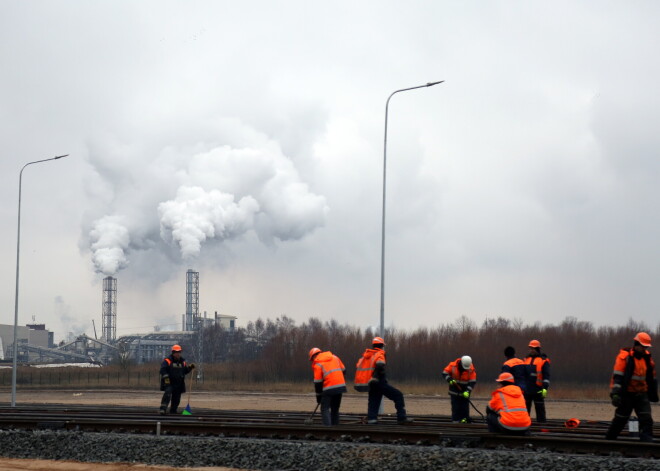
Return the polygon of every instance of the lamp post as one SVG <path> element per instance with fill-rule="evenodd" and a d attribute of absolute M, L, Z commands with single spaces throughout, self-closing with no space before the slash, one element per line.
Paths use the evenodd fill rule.
<path fill-rule="evenodd" d="M 19 294 L 19 271 L 20 249 L 20 232 L 21 210 L 22 173 L 25 168 L 30 165 L 48 161 L 60 159 L 68 156 L 70 154 L 66 154 L 47 159 L 30 162 L 24 165 L 21 170 L 19 176 L 18 214 L 17 245 L 16 268 L 15 310 L 13 333 L 13 357 L 12 380 L 11 407 L 15 407 L 16 403 L 17 364 L 17 356 L 18 352 L 17 341 L 18 312 Z"/>
<path fill-rule="evenodd" d="M 429 87 L 445 82 L 443 81 L 438 81 L 434 82 L 430 82 L 426 84 L 394 91 L 388 98 L 386 103 L 385 118 L 384 146 L 383 167 L 383 186 L 382 209 L 381 253 L 381 275 L 380 298 L 380 337 L 384 336 L 385 327 L 384 324 L 384 284 L 385 262 L 385 238 L 386 204 L 386 169 L 387 147 L 388 112 L 389 103 L 391 98 L 397 93 L 422 88 Z"/>

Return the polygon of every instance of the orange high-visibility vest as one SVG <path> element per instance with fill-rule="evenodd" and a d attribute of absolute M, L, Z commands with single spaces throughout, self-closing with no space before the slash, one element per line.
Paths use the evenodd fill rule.
<path fill-rule="evenodd" d="M 366 349 L 362 357 L 357 361 L 356 368 L 354 387 L 358 392 L 367 392 L 369 389 L 368 383 L 372 378 L 377 364 L 385 365 L 386 363 L 385 352 L 381 349 Z"/>
<path fill-rule="evenodd" d="M 343 388 L 344 393 L 346 389 L 346 385 L 343 373 L 345 369 L 344 365 L 338 357 L 330 352 L 326 351 L 317 354 L 314 359 L 312 367 L 314 375 L 314 383 L 323 383 L 323 392 Z"/>
<path fill-rule="evenodd" d="M 525 358 L 524 363 L 527 365 L 531 365 L 530 371 L 529 373 L 531 378 L 535 378 L 536 385 L 540 388 L 544 387 L 544 380 L 549 383 L 548 379 L 543 377 L 543 368 L 546 363 L 550 365 L 550 361 L 547 357 L 543 358 L 541 356 L 537 356 L 531 357 L 529 356 Z"/>
<path fill-rule="evenodd" d="M 649 386 L 647 382 L 647 363 L 645 358 L 635 358 L 633 349 L 622 349 L 616 357 L 610 387 L 623 383 L 627 365 L 629 361 L 634 362 L 632 368 L 632 373 L 625 387 L 625 391 L 634 393 L 645 392 L 649 392 Z M 649 358 L 649 365 L 652 369 L 651 378 L 655 379 L 655 364 L 652 358 Z M 644 352 L 649 355 L 648 351 Z"/>
<path fill-rule="evenodd" d="M 463 391 L 471 391 L 476 383 L 477 376 L 475 367 L 473 363 L 468 369 L 463 369 L 462 372 L 458 365 L 461 364 L 461 359 L 459 358 L 449 363 L 444 369 L 443 372 L 443 377 L 450 377 L 458 382 L 459 387 L 452 386 L 449 390 L 449 395 L 457 395 Z"/>
<path fill-rule="evenodd" d="M 507 385 L 494 391 L 489 405 L 490 409 L 498 413 L 500 426 L 513 431 L 525 430 L 531 426 L 531 419 L 527 410 L 525 400 L 521 390 L 518 386 L 512 385 Z"/>

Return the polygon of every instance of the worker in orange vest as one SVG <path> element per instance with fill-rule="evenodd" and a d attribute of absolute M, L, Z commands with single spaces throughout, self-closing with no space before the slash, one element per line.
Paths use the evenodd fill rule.
<path fill-rule="evenodd" d="M 650 402 L 658 402 L 657 380 L 654 360 L 647 349 L 651 347 L 651 336 L 645 332 L 639 332 L 634 336 L 634 347 L 621 349 L 615 360 L 613 373 L 610 385 L 611 389 L 610 395 L 613 404 L 616 408 L 614 417 L 606 434 L 606 439 L 615 440 L 626 424 L 633 410 L 635 411 L 639 420 L 639 437 L 641 441 L 653 442 L 653 422 Z"/>
<path fill-rule="evenodd" d="M 452 422 L 469 423 L 470 419 L 469 399 L 477 379 L 476 371 L 470 356 L 465 355 L 447 364 L 442 373 L 443 377 L 449 384 L 449 389 L 448 393 L 451 400 Z"/>
<path fill-rule="evenodd" d="M 177 414 L 177 410 L 180 403 L 181 395 L 186 391 L 185 376 L 195 368 L 195 363 L 188 365 L 185 360 L 181 355 L 182 350 L 181 346 L 177 344 L 172 347 L 171 355 L 165 358 L 161 364 L 160 373 L 160 377 L 161 381 L 160 388 L 164 393 L 161 400 L 161 405 L 159 413 L 163 415 L 167 413 L 168 404 L 170 405 L 170 414 Z"/>
<path fill-rule="evenodd" d="M 321 414 L 323 425 L 328 426 L 339 424 L 339 411 L 343 393 L 347 392 L 344 376 L 345 367 L 340 358 L 328 351 L 323 352 L 318 348 L 312 348 L 309 353 L 309 359 L 312 365 L 317 404 L 321 405 Z"/>
<path fill-rule="evenodd" d="M 514 378 L 515 385 L 521 388 L 524 395 L 526 388 L 529 375 L 529 368 L 521 359 L 517 358 L 515 349 L 511 346 L 507 346 L 504 351 L 504 355 L 506 359 L 502 366 L 501 371 L 511 373 Z"/>
<path fill-rule="evenodd" d="M 541 352 L 541 343 L 537 340 L 531 340 L 529 344 L 530 351 L 524 361 L 528 368 L 529 375 L 524 394 L 528 411 L 531 412 L 532 402 L 535 406 L 536 416 L 536 422 L 543 423 L 547 421 L 546 414 L 545 403 L 550 381 L 550 361 L 546 354 Z"/>
<path fill-rule="evenodd" d="M 397 417 L 397 424 L 404 425 L 414 422 L 412 418 L 407 417 L 403 393 L 389 384 L 385 375 L 386 358 L 384 349 L 385 341 L 380 337 L 374 337 L 372 341 L 372 349 L 366 349 L 362 356 L 358 361 L 356 366 L 355 385 L 355 389 L 361 392 L 368 392 L 368 408 L 367 423 L 373 425 L 378 423 L 378 413 L 383 396 L 393 401 L 395 406 Z"/>
<path fill-rule="evenodd" d="M 490 432 L 523 435 L 527 434 L 531 423 L 531 419 L 529 415 L 521 388 L 515 385 L 513 374 L 506 372 L 500 374 L 496 381 L 502 385 L 492 393 L 492 397 L 487 407 L 487 418 L 488 428 Z"/>

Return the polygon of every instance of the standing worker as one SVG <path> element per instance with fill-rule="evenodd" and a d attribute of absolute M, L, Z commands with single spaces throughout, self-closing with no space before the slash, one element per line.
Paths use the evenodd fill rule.
<path fill-rule="evenodd" d="M 170 414 L 177 414 L 177 410 L 179 405 L 182 393 L 186 392 L 185 379 L 185 375 L 191 372 L 195 367 L 194 363 L 187 366 L 185 359 L 181 355 L 182 350 L 181 346 L 177 344 L 172 347 L 171 355 L 165 358 L 161 364 L 160 373 L 161 384 L 160 389 L 165 392 L 162 397 L 159 414 L 163 415 L 167 413 L 168 404 L 170 404 Z"/>
<path fill-rule="evenodd" d="M 515 384 L 514 376 L 508 372 L 502 372 L 495 381 L 502 383 L 500 387 L 492 392 L 492 397 L 487 407 L 487 417 L 488 429 L 490 432 L 511 434 L 518 435 L 526 435 L 531 425 L 531 420 L 521 388 Z"/>
<path fill-rule="evenodd" d="M 504 351 L 504 355 L 506 359 L 502 366 L 501 372 L 511 373 L 514 378 L 514 382 L 516 386 L 520 387 L 524 395 L 526 389 L 529 373 L 529 369 L 523 361 L 515 356 L 516 352 L 513 346 L 507 346 Z"/>
<path fill-rule="evenodd" d="M 466 423 L 470 422 L 470 409 L 469 409 L 471 393 L 476 384 L 477 375 L 471 357 L 467 355 L 465 355 L 447 364 L 442 373 L 443 377 L 449 384 L 449 393 L 451 400 L 452 422 L 457 423 Z"/>
<path fill-rule="evenodd" d="M 634 410 L 639 420 L 639 437 L 642 442 L 653 442 L 653 422 L 650 402 L 658 402 L 657 380 L 654 361 L 647 349 L 651 347 L 651 338 L 649 334 L 644 332 L 639 332 L 634 338 L 634 344 L 632 348 L 621 349 L 615 360 L 614 369 L 610 387 L 611 389 L 610 395 L 612 403 L 616 408 L 614 417 L 606 434 L 606 438 L 612 440 L 616 439 Z"/>
<path fill-rule="evenodd" d="M 526 388 L 524 392 L 528 412 L 530 412 L 532 403 L 535 405 L 536 419 L 536 423 L 543 423 L 547 420 L 546 415 L 545 400 L 549 386 L 550 378 L 550 361 L 546 354 L 541 352 L 541 343 L 537 340 L 531 340 L 529 344 L 530 351 L 524 361 L 528 367 L 529 375 Z"/>
<path fill-rule="evenodd" d="M 343 393 L 347 392 L 344 376 L 345 367 L 341 360 L 329 351 L 323 352 L 318 348 L 312 348 L 309 353 L 309 359 L 312 365 L 317 404 L 320 404 L 322 421 L 324 426 L 339 425 L 339 410 Z"/>
<path fill-rule="evenodd" d="M 413 422 L 412 418 L 407 417 L 404 399 L 402 392 L 390 385 L 387 381 L 385 372 L 386 360 L 384 348 L 384 340 L 380 337 L 374 337 L 372 341 L 372 349 L 366 349 L 363 355 L 358 361 L 356 366 L 355 385 L 355 389 L 362 392 L 368 391 L 368 410 L 367 423 L 373 425 L 378 423 L 378 413 L 383 396 L 393 401 L 395 406 L 397 417 L 397 424 L 404 425 Z"/>

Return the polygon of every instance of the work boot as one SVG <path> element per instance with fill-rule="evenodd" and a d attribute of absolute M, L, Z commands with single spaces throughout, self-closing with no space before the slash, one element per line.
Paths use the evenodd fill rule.
<path fill-rule="evenodd" d="M 161 407 L 159 410 L 159 414 L 161 415 L 165 415 L 167 411 L 166 412 L 166 408 Z"/>
<path fill-rule="evenodd" d="M 171 409 L 170 412 L 170 414 L 178 414 L 178 413 L 177 409 Z"/>
<path fill-rule="evenodd" d="M 367 424 L 370 425 L 376 425 L 378 424 L 378 420 L 376 419 L 369 419 L 368 421 L 367 419 Z"/>
<path fill-rule="evenodd" d="M 413 419 L 409 417 L 405 417 L 407 418 L 398 419 L 397 422 L 398 425 L 406 425 L 410 424 L 414 422 L 414 419 Z"/>

